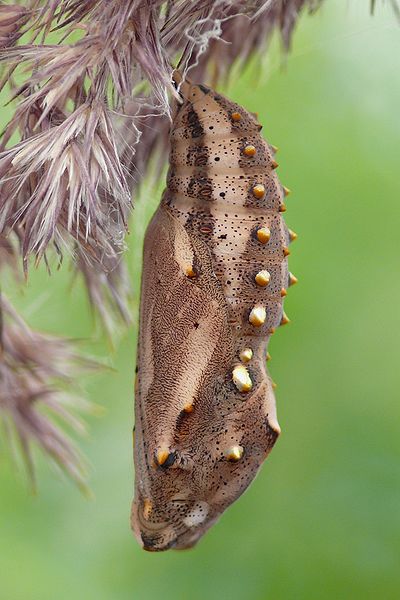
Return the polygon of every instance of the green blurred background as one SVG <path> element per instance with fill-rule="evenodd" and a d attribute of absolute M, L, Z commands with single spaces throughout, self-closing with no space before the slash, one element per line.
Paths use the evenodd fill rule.
<path fill-rule="evenodd" d="M 271 342 L 271 374 L 278 383 L 277 400 L 282 436 L 252 487 L 191 552 L 143 553 L 130 533 L 129 515 L 133 484 L 131 437 L 136 326 L 124 334 L 111 361 L 117 371 L 101 373 L 86 385 L 88 397 L 105 408 L 105 416 L 90 419 L 90 434 L 81 444 L 92 465 L 90 484 L 95 499 L 86 499 L 38 454 L 39 495 L 31 495 L 22 472 L 16 475 L 6 456 L 0 463 L 0 600 L 250 599 L 400 598 L 400 445 L 399 441 L 400 209 L 400 147 L 400 32 L 388 3 L 378 3 L 375 17 L 369 16 L 368 2 L 327 2 L 316 15 L 303 18 L 295 35 L 293 49 L 284 65 L 278 43 L 274 44 L 262 72 L 255 66 L 239 76 L 225 92 L 252 111 L 258 111 L 267 139 L 279 147 L 279 176 L 293 191 L 288 200 L 287 223 L 299 233 L 289 264 L 301 283 L 291 290 L 285 305 L 293 324 L 279 331 Z M 9 293 L 32 326 L 67 336 L 93 338 L 87 346 L 108 353 L 107 343 L 95 332 L 82 285 L 70 289 L 71 274 L 66 266 L 50 280 L 43 270 L 32 273 L 27 291 Z M 131 229 L 129 259 L 138 294 L 141 246 L 146 224 L 159 199 L 159 191 L 148 186 L 141 195 Z"/>

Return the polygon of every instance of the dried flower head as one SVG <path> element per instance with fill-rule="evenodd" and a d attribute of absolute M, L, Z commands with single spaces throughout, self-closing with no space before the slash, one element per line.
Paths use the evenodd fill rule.
<path fill-rule="evenodd" d="M 29 11 L 28 9 L 17 4 L 0 5 L 0 48 L 6 48 L 14 45 L 23 34 L 24 27 L 29 17 Z"/>
<path fill-rule="evenodd" d="M 83 358 L 77 354 L 69 342 L 32 330 L 18 315 L 10 303 L 3 295 L 0 299 L 0 417 L 3 421 L 4 430 L 12 441 L 14 431 L 20 443 L 30 476 L 34 479 L 34 470 L 31 449 L 32 443 L 37 443 L 53 459 L 81 486 L 85 484 L 86 470 L 85 463 L 73 442 L 60 427 L 59 422 L 63 422 L 78 434 L 86 431 L 83 421 L 77 416 L 77 412 L 87 411 L 93 407 L 82 399 L 66 393 L 65 389 L 73 384 L 77 376 L 99 367 L 97 363 Z"/>
<path fill-rule="evenodd" d="M 151 153 L 166 142 L 170 111 L 170 96 L 176 94 L 171 82 L 171 73 L 178 59 L 184 71 L 190 69 L 198 80 L 206 79 L 207 66 L 211 64 L 217 77 L 225 75 L 235 60 L 248 60 L 250 54 L 263 49 L 270 32 L 275 26 L 281 29 L 286 43 L 303 6 L 315 7 L 316 0 L 254 0 L 247 2 L 233 0 L 172 0 L 168 2 L 133 0 L 85 0 L 81 2 L 74 0 L 30 0 L 24 8 L 15 4 L 1 7 L 0 18 L 1 60 L 8 65 L 12 97 L 18 101 L 14 115 L 4 130 L 0 154 L 0 234 L 5 236 L 18 228 L 25 270 L 31 255 L 42 259 L 50 243 L 61 253 L 66 248 L 78 247 L 78 267 L 83 269 L 85 280 L 91 285 L 90 298 L 95 299 L 105 319 L 109 308 L 102 291 L 108 289 L 121 316 L 127 316 L 125 278 L 110 276 L 110 265 L 119 265 L 130 207 L 130 194 L 145 176 Z M 24 30 L 32 42 L 22 45 L 14 45 Z M 8 145 L 15 134 L 21 139 L 13 145 Z M 116 290 L 117 281 L 124 283 L 120 289 Z"/>

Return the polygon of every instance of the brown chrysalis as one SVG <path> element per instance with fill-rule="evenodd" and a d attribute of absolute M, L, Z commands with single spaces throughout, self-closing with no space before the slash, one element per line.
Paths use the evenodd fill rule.
<path fill-rule="evenodd" d="M 135 410 L 135 496 L 132 508 L 132 527 L 143 548 L 152 551 L 192 547 L 228 506 L 246 490 L 280 434 L 276 414 L 273 384 L 266 370 L 267 346 L 270 336 L 278 325 L 288 322 L 282 306 L 287 287 L 296 281 L 287 268 L 288 245 L 296 235 L 287 229 L 281 214 L 285 209 L 284 197 L 289 191 L 281 185 L 275 172 L 274 150 L 260 135 L 261 126 L 250 112 L 208 88 L 184 82 L 179 86 L 183 102 L 177 107 L 171 133 L 170 167 L 165 191 L 160 204 L 146 232 L 142 279 Z"/>

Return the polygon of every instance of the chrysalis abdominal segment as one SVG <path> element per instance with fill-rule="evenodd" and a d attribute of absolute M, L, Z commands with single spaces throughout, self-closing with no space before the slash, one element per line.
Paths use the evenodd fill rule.
<path fill-rule="evenodd" d="M 286 228 L 282 216 L 286 191 L 278 181 L 273 149 L 260 135 L 261 127 L 252 114 L 205 86 L 181 82 L 179 87 L 183 102 L 177 106 L 171 133 L 170 168 L 162 201 L 145 234 L 135 411 L 136 423 L 135 448 L 135 496 L 132 508 L 132 525 L 138 540 L 147 551 L 192 547 L 225 509 L 246 490 L 281 432 L 276 417 L 273 384 L 266 370 L 267 344 L 276 327 L 288 321 L 282 307 L 287 288 L 297 280 L 287 269 L 288 247 L 295 235 Z"/>

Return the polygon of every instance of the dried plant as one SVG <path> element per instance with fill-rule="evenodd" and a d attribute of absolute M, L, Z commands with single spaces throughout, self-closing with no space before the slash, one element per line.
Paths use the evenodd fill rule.
<path fill-rule="evenodd" d="M 84 485 L 86 472 L 85 463 L 74 444 L 58 425 L 59 420 L 66 424 L 76 432 L 83 433 L 85 429 L 83 422 L 75 413 L 82 410 L 86 411 L 92 408 L 87 402 L 64 391 L 80 376 L 87 371 L 98 368 L 98 364 L 80 356 L 68 341 L 33 331 L 19 316 L 8 300 L 3 295 L 0 299 L 0 417 L 3 422 L 3 431 L 6 437 L 12 440 L 14 432 L 19 441 L 31 479 L 35 481 L 31 448 L 32 442 L 36 442 L 80 485 Z"/>
<path fill-rule="evenodd" d="M 0 60 L 8 66 L 2 83 L 9 82 L 13 99 L 17 101 L 15 113 L 3 132 L 0 156 L 0 233 L 6 236 L 18 227 L 21 238 L 21 251 L 25 271 L 31 255 L 40 261 L 51 243 L 60 254 L 67 248 L 77 248 L 77 264 L 104 319 L 108 310 L 103 294 L 108 286 L 121 315 L 126 319 L 126 280 L 121 261 L 132 192 L 146 174 L 146 166 L 156 147 L 166 143 L 170 111 L 170 96 L 176 94 L 170 79 L 173 68 L 179 60 L 182 70 L 192 69 L 192 76 L 200 81 L 207 78 L 207 68 L 215 79 L 225 76 L 235 60 L 247 60 L 252 53 L 263 50 L 275 25 L 281 30 L 286 46 L 302 6 L 316 7 L 318 0 L 200 0 L 143 1 L 139 0 L 29 0 L 24 5 L 8 4 L 0 7 Z M 29 43 L 15 45 L 23 33 Z M 10 146 L 10 140 L 15 133 L 20 140 Z M 112 276 L 114 269 L 119 269 L 119 277 Z"/>

